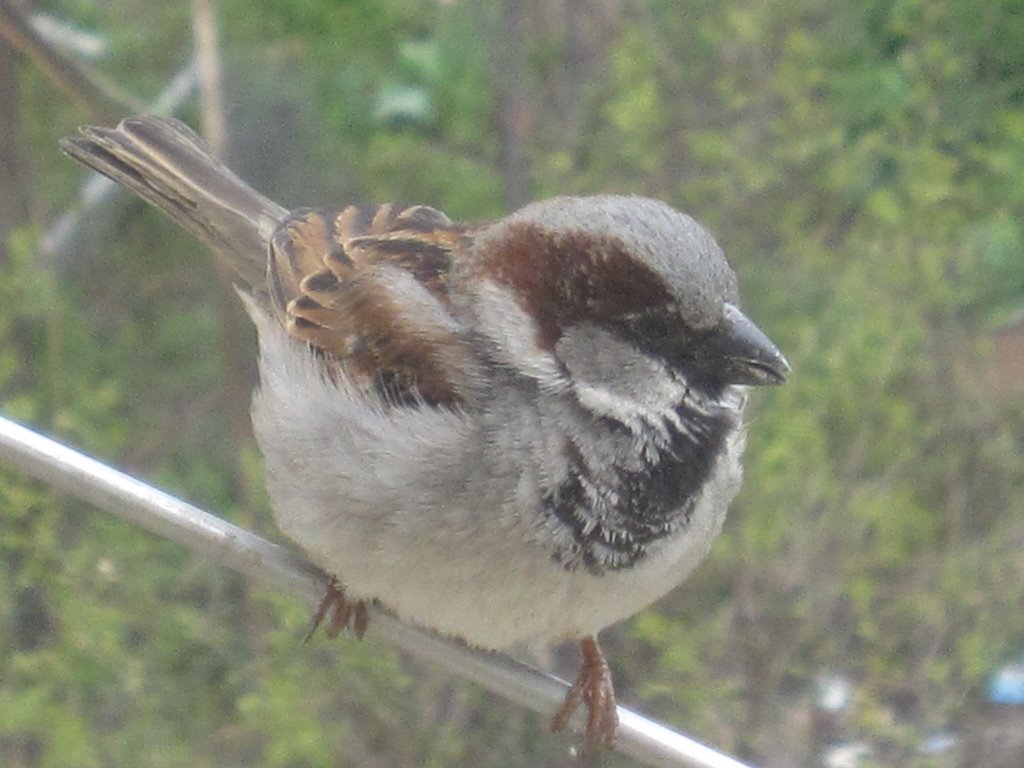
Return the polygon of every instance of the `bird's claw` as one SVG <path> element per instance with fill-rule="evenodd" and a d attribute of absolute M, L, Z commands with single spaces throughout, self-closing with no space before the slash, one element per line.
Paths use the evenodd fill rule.
<path fill-rule="evenodd" d="M 556 713 L 552 722 L 552 731 L 560 731 L 565 727 L 580 704 L 586 704 L 588 714 L 580 754 L 585 756 L 593 753 L 602 745 L 609 749 L 614 749 L 619 721 L 610 669 L 594 637 L 587 637 L 581 643 L 583 658 L 577 679 L 570 688 L 563 704 Z"/>
<path fill-rule="evenodd" d="M 309 628 L 303 640 L 304 644 L 308 642 L 323 623 L 325 618 L 329 618 L 325 631 L 328 637 L 334 638 L 351 624 L 354 633 L 359 640 L 363 638 L 370 618 L 365 600 L 350 601 L 346 596 L 343 588 L 337 578 L 332 576 L 325 593 L 311 619 Z"/>

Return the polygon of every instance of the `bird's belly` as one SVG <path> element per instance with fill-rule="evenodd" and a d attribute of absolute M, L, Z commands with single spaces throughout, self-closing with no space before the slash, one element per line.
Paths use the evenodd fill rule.
<path fill-rule="evenodd" d="M 404 620 L 459 638 L 475 646 L 496 650 L 519 644 L 536 645 L 590 635 L 639 611 L 683 581 L 706 554 L 721 527 L 725 507 L 702 502 L 697 504 L 689 526 L 652 548 L 649 554 L 629 568 L 596 574 L 582 568 L 567 570 L 530 534 L 528 526 L 506 525 L 475 526 L 461 533 L 450 527 L 427 529 L 393 518 L 388 524 L 360 525 L 352 514 L 336 518 L 333 526 L 304 526 L 297 523 L 306 518 L 292 505 L 289 516 L 277 515 L 282 530 L 306 549 L 318 564 L 337 576 L 351 598 L 376 599 Z M 455 513 L 454 517 L 468 519 L 471 515 Z"/>

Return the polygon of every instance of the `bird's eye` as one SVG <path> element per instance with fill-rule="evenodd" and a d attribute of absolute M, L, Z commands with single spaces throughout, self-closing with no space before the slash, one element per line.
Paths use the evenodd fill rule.
<path fill-rule="evenodd" d="M 671 322 L 671 318 L 662 313 L 637 315 L 627 321 L 628 330 L 633 337 L 642 344 L 656 348 L 660 348 L 671 341 L 678 332 L 678 323 Z"/>

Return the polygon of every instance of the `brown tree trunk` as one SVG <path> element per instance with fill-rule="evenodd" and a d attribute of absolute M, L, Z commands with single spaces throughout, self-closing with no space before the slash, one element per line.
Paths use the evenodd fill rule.
<path fill-rule="evenodd" d="M 531 184 L 527 146 L 532 129 L 533 115 L 525 81 L 526 12 L 523 4 L 517 0 L 506 0 L 503 4 L 496 42 L 499 54 L 495 57 L 496 70 L 494 76 L 497 83 L 497 131 L 499 147 L 499 165 L 502 176 L 504 201 L 507 208 L 514 209 L 528 201 L 531 195 Z"/>

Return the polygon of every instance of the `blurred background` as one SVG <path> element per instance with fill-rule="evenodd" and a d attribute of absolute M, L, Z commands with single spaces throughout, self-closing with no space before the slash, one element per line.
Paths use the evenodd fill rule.
<path fill-rule="evenodd" d="M 788 355 L 795 372 L 786 387 L 754 393 L 745 486 L 710 557 L 683 588 L 604 638 L 621 700 L 754 764 L 775 767 L 952 766 L 1020 767 L 1024 756 L 1024 0 L 714 0 L 190 0 L 0 0 L 0 411 L 243 525 L 275 538 L 247 422 L 248 393 L 254 382 L 252 332 L 207 252 L 140 201 L 91 188 L 87 208 L 79 207 L 87 174 L 57 151 L 57 139 L 77 126 L 159 106 L 201 127 L 242 175 L 284 205 L 338 208 L 350 202 L 423 201 L 471 222 L 500 215 L 531 199 L 563 193 L 632 192 L 663 198 L 711 227 L 740 276 L 746 310 Z M 257 588 L 191 553 L 0 467 L 0 765 L 46 767 L 539 766 L 564 761 L 570 739 L 546 735 L 548 721 L 399 655 L 370 637 L 301 644 L 307 606 Z M 568 676 L 576 659 L 572 648 L 539 660 Z"/>

